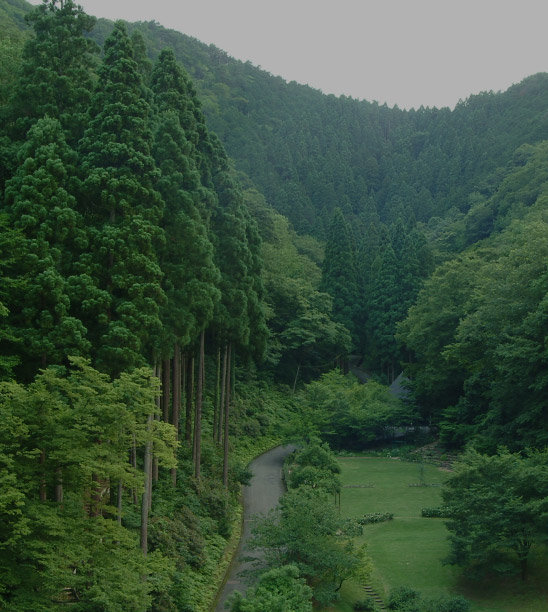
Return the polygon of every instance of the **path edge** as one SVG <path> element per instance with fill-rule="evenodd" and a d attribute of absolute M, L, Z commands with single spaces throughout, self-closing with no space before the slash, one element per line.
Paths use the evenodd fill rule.
<path fill-rule="evenodd" d="M 222 580 L 219 584 L 215 597 L 210 605 L 209 612 L 215 612 L 224 588 L 236 560 L 238 551 L 239 551 L 242 539 L 245 516 L 245 512 L 243 494 L 243 485 L 240 486 L 239 502 L 241 510 L 241 515 L 239 525 L 239 534 L 237 542 L 232 553 L 231 558 L 224 572 Z M 248 467 L 253 461 L 278 447 L 287 445 L 279 442 L 264 450 L 249 461 L 247 465 Z M 285 480 L 282 476 L 282 480 L 284 487 L 286 487 Z M 226 549 L 230 547 L 231 541 L 228 542 Z"/>

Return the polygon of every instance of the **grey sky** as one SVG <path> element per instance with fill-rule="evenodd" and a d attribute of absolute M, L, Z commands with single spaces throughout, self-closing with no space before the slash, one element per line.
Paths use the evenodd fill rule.
<path fill-rule="evenodd" d="M 423 106 L 454 106 L 459 99 L 486 90 L 503 90 L 533 73 L 548 71 L 548 38 L 546 34 L 548 6 L 545 0 L 318 0 L 77 0 L 89 14 L 112 19 L 122 18 L 130 21 L 153 20 L 223 49 L 235 58 L 251 62 L 276 75 L 310 85 L 323 91 L 407 108 Z"/>

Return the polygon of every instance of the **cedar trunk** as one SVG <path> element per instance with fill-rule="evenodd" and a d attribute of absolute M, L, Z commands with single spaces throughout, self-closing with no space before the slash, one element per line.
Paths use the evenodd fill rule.
<path fill-rule="evenodd" d="M 179 421 L 181 397 L 181 362 L 179 345 L 176 343 L 174 347 L 173 367 L 172 402 L 172 420 L 176 435 L 176 441 L 179 437 Z M 173 486 L 175 486 L 177 481 L 177 467 L 171 469 L 171 475 Z"/>
<path fill-rule="evenodd" d="M 231 370 L 231 355 L 232 351 L 231 346 L 229 343 L 227 353 L 227 364 L 226 368 L 227 372 L 226 379 L 224 421 L 224 432 L 223 455 L 223 484 L 226 490 L 228 487 L 228 461 L 229 439 L 229 417 L 230 395 L 230 384 L 231 378 L 230 374 Z"/>

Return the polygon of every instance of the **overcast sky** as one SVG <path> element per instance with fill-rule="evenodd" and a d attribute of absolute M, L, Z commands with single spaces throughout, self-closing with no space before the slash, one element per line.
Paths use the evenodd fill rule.
<path fill-rule="evenodd" d="M 123 18 L 128 21 L 155 21 L 225 50 L 235 58 L 251 62 L 276 75 L 321 89 L 325 93 L 341 94 L 404 108 L 424 106 L 453 106 L 460 100 L 480 91 L 503 90 L 534 73 L 548 71 L 548 2 L 544 0 L 172 0 L 78 0 L 88 14 L 111 19 Z"/>

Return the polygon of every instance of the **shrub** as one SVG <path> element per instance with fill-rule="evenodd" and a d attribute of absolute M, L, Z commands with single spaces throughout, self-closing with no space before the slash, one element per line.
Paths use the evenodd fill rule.
<path fill-rule="evenodd" d="M 418 602 L 420 599 L 420 593 L 417 591 L 408 587 L 403 586 L 395 588 L 391 591 L 388 604 L 388 608 L 392 610 L 400 610 L 412 602 Z"/>
<path fill-rule="evenodd" d="M 448 597 L 443 598 L 443 597 L 435 601 L 435 605 L 431 608 L 436 610 L 436 612 L 468 612 L 470 609 L 470 602 L 461 596 L 460 596 L 450 598 Z"/>
<path fill-rule="evenodd" d="M 366 597 L 365 599 L 357 601 L 353 604 L 353 610 L 356 612 L 375 612 L 375 600 L 371 597 Z"/>
<path fill-rule="evenodd" d="M 432 518 L 450 518 L 450 512 L 448 508 L 444 506 L 440 507 L 422 508 L 421 513 L 421 517 Z"/>
<path fill-rule="evenodd" d="M 368 514 L 364 514 L 362 518 L 357 519 L 357 524 L 363 525 L 383 522 L 387 521 L 392 520 L 394 516 L 393 513 L 370 513 Z"/>

